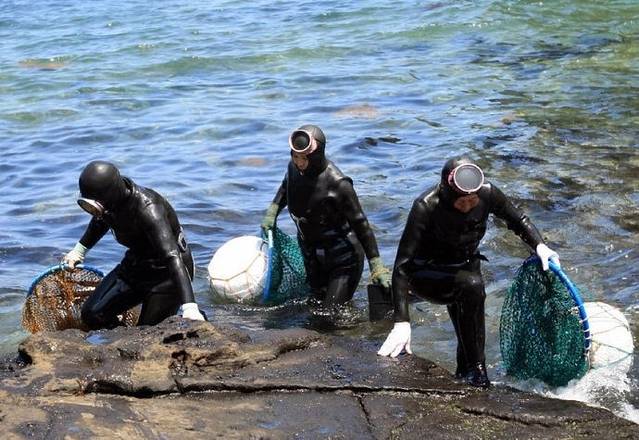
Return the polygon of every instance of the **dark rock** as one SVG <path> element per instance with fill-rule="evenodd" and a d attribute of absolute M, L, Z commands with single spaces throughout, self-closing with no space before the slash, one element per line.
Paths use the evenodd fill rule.
<path fill-rule="evenodd" d="M 449 373 L 428 360 L 411 355 L 393 359 L 376 356 L 376 342 L 327 336 L 308 330 L 298 329 L 245 332 L 232 327 L 172 318 L 154 327 L 124 328 L 87 334 L 74 330 L 32 335 L 19 346 L 20 355 L 31 363 L 24 368 L 0 367 L 0 418 L 7 433 L 17 438 L 200 438 L 342 438 L 346 439 L 407 438 L 638 438 L 639 426 L 610 414 L 607 410 L 592 408 L 577 402 L 553 400 L 502 387 L 480 390 L 455 382 Z"/>

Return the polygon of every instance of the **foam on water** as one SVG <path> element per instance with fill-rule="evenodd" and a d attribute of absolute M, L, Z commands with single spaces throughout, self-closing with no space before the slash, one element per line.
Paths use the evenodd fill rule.
<path fill-rule="evenodd" d="M 633 342 L 627 319 L 621 311 L 611 305 L 600 302 L 585 302 L 584 306 L 586 310 L 592 335 L 592 346 L 589 354 L 591 368 L 582 378 L 573 380 L 563 387 L 551 388 L 541 382 L 533 380 L 516 383 L 516 387 L 548 396 L 568 400 L 578 400 L 592 405 L 604 407 L 623 417 L 639 423 L 639 409 L 632 404 L 633 393 L 637 386 L 636 379 L 629 378 L 629 372 L 633 363 Z"/>
<path fill-rule="evenodd" d="M 627 357 L 624 361 L 606 368 L 590 369 L 583 378 L 570 381 L 565 387 L 551 388 L 544 383 L 536 380 L 532 380 L 510 383 L 508 384 L 522 390 L 537 393 L 548 397 L 580 401 L 595 406 L 607 408 L 617 415 L 639 424 L 639 409 L 630 402 L 633 392 L 637 387 L 636 381 L 628 377 L 627 373 L 632 361 L 632 357 Z"/>

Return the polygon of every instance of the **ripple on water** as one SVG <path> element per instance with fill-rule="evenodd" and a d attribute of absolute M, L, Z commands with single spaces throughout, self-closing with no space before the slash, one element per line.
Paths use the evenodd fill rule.
<path fill-rule="evenodd" d="M 639 261 L 636 252 L 639 159 L 636 21 L 639 5 L 636 1 L 598 2 L 515 2 L 495 0 L 472 2 L 306 2 L 197 2 L 170 0 L 153 9 L 140 0 L 87 2 L 72 0 L 54 3 L 4 2 L 1 23 L 5 61 L 0 72 L 2 160 L 0 164 L 0 286 L 0 307 L 0 350 L 14 351 L 22 333 L 16 309 L 33 276 L 59 259 L 81 236 L 89 220 L 75 204 L 78 174 L 88 161 L 99 158 L 116 162 L 125 174 L 169 197 L 184 225 L 196 258 L 195 294 L 214 320 L 258 329 L 316 325 L 323 331 L 381 340 L 388 329 L 367 324 L 358 314 L 367 307 L 364 289 L 357 291 L 352 317 L 345 318 L 345 328 L 322 327 L 323 314 L 313 315 L 306 303 L 278 309 L 242 310 L 213 303 L 206 280 L 206 265 L 216 247 L 238 234 L 258 234 L 260 220 L 284 175 L 290 157 L 286 139 L 293 128 L 308 122 L 319 124 L 327 135 L 329 157 L 353 179 L 387 264 L 392 261 L 413 199 L 438 182 L 444 158 L 464 154 L 476 159 L 487 175 L 532 218 L 583 289 L 625 308 L 636 306 Z M 489 292 L 487 306 L 488 356 L 492 365 L 500 360 L 495 336 L 502 290 L 528 249 L 499 222 L 494 222 L 480 246 L 492 259 L 484 266 Z M 454 332 L 443 308 L 426 306 L 415 314 L 415 343 L 421 355 L 454 367 Z M 118 262 L 124 250 L 109 235 L 89 253 L 91 261 L 107 270 Z M 295 229 L 284 212 L 279 219 L 290 233 Z M 629 315 L 636 334 L 637 313 Z M 624 394 L 620 400 L 632 406 L 631 398 Z M 45 15 L 50 25 L 40 26 Z"/>

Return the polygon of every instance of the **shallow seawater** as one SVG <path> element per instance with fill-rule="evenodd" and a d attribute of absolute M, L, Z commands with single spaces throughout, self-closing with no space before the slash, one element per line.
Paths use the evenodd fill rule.
<path fill-rule="evenodd" d="M 233 236 L 258 233 L 259 222 L 284 174 L 288 158 L 287 133 L 306 122 L 321 125 L 328 137 L 327 153 L 353 180 L 362 204 L 375 229 L 383 259 L 391 264 L 413 198 L 436 182 L 445 158 L 463 153 L 477 160 L 489 178 L 526 211 L 561 258 L 564 269 L 592 300 L 608 302 L 624 312 L 636 340 L 639 333 L 639 157 L 637 140 L 639 133 L 639 3 L 631 0 L 597 1 L 425 1 L 296 2 L 169 0 L 153 7 L 138 0 L 89 3 L 76 0 L 37 3 L 15 0 L 0 4 L 0 35 L 4 44 L 0 68 L 0 264 L 0 349 L 11 354 L 25 335 L 20 326 L 20 310 L 32 278 L 58 261 L 80 237 L 89 219 L 76 205 L 78 173 L 90 159 L 114 161 L 128 177 L 165 195 L 177 210 L 196 258 L 195 294 L 212 320 L 254 329 L 300 326 L 338 334 L 382 340 L 390 325 L 367 322 L 364 281 L 351 308 L 333 326 L 303 303 L 265 309 L 215 304 L 207 286 L 206 267 L 214 251 Z M 498 338 L 500 307 L 509 283 L 528 250 L 501 222 L 493 222 L 480 248 L 490 261 L 483 266 L 487 287 L 487 354 L 493 378 L 510 384 L 501 370 Z M 414 352 L 454 370 L 454 333 L 444 307 L 421 303 L 412 306 Z M 603 398 L 585 394 L 578 398 L 600 404 L 636 421 L 639 371 L 635 361 L 620 389 L 612 385 Z M 88 262 L 107 272 L 120 260 L 123 250 L 107 235 L 89 255 Z M 285 212 L 279 222 L 288 233 L 294 232 Z"/>

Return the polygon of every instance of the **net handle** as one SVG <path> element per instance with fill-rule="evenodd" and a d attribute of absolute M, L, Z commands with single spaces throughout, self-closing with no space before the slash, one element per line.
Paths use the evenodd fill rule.
<path fill-rule="evenodd" d="M 47 269 L 33 280 L 28 290 L 27 297 L 31 295 L 34 291 L 36 286 L 41 280 L 50 275 L 58 272 L 62 270 L 67 270 L 68 265 L 64 263 L 57 264 L 59 265 L 52 266 Z M 101 277 L 104 277 L 104 273 L 99 269 L 95 267 L 88 265 L 81 264 L 77 264 L 74 268 L 86 270 L 94 273 Z"/>
<path fill-rule="evenodd" d="M 585 355 L 587 358 L 591 347 L 591 336 L 588 318 L 580 292 L 576 286 L 559 266 L 551 260 L 549 260 L 549 267 L 558 277 L 567 289 L 577 307 L 584 334 L 584 345 Z M 527 260 L 530 262 L 537 262 L 541 265 L 541 261 L 538 256 L 532 256 Z"/>
<path fill-rule="evenodd" d="M 266 242 L 268 246 L 267 253 L 267 270 L 264 288 L 263 293 L 262 302 L 264 303 L 268 301 L 270 294 L 270 289 L 272 274 L 272 257 L 274 245 L 273 236 L 273 232 L 270 228 L 266 233 Z"/>

